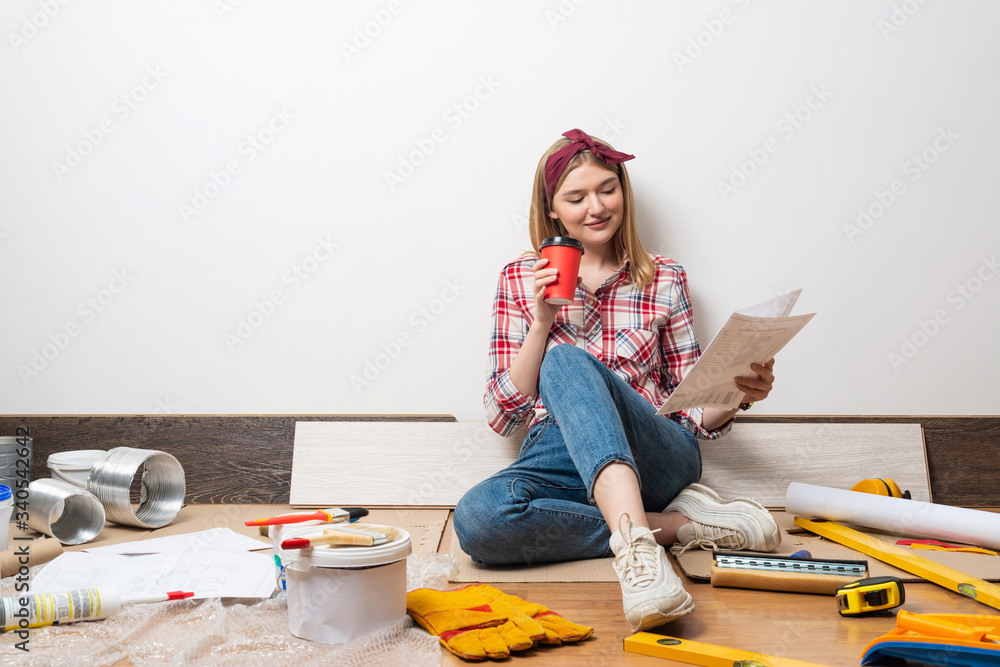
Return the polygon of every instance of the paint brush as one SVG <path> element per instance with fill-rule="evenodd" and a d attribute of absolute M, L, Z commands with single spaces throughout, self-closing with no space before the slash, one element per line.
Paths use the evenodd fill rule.
<path fill-rule="evenodd" d="M 387 543 L 388 539 L 386 535 L 377 532 L 348 528 L 337 528 L 335 529 L 325 529 L 322 534 L 291 538 L 282 541 L 281 548 L 287 550 L 307 548 L 318 546 L 376 546 Z"/>
<path fill-rule="evenodd" d="M 246 521 L 245 526 L 265 526 L 291 524 L 314 520 L 332 523 L 353 522 L 368 514 L 368 510 L 360 507 L 349 507 L 345 508 L 330 508 L 309 513 L 297 513 Z"/>

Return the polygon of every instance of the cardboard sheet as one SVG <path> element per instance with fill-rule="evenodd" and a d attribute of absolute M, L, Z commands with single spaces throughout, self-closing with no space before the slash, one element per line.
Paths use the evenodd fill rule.
<path fill-rule="evenodd" d="M 541 565 L 492 567 L 478 565 L 458 547 L 450 522 L 443 544 L 454 554 L 458 563 L 458 571 L 450 579 L 454 582 L 518 583 L 525 582 L 618 582 L 609 558 Z M 894 576 L 909 584 L 926 581 L 846 547 L 805 532 L 794 525 L 794 515 L 775 510 L 772 514 L 782 531 L 782 543 L 773 554 L 786 556 L 803 549 L 809 550 L 815 558 L 826 558 L 842 560 L 867 560 L 869 564 L 869 576 Z M 918 554 L 986 581 L 1000 581 L 1000 557 L 981 554 L 920 550 Z M 682 571 L 691 581 L 709 583 L 713 557 L 711 551 L 692 549 L 675 558 Z M 864 529 L 867 534 L 881 538 L 892 544 L 899 538 Z"/>
<path fill-rule="evenodd" d="M 458 564 L 458 569 L 449 579 L 453 582 L 469 583 L 473 582 L 494 583 L 549 582 L 618 582 L 617 576 L 613 569 L 611 558 L 603 558 L 561 563 L 551 563 L 528 566 L 485 566 L 474 563 L 470 557 L 462 551 L 449 521 L 445 542 L 455 556 Z"/>
<path fill-rule="evenodd" d="M 894 576 L 905 582 L 917 583 L 925 580 L 849 548 L 807 532 L 802 532 L 794 523 L 794 515 L 784 512 L 771 512 L 782 531 L 782 541 L 779 547 L 773 554 L 786 556 L 803 549 L 810 551 L 813 557 L 847 560 L 867 560 L 869 564 L 869 577 Z M 981 554 L 920 550 L 915 553 L 978 578 L 989 581 L 1000 581 L 1000 557 Z M 677 560 L 684 574 L 694 581 L 710 582 L 712 552 L 699 549 L 692 549 L 679 556 Z M 863 528 L 862 532 L 893 544 L 899 537 Z"/>
<path fill-rule="evenodd" d="M 235 532 L 261 541 L 262 546 L 270 546 L 270 539 L 260 535 L 258 528 L 244 525 L 245 521 L 298 511 L 290 505 L 247 505 L 202 504 L 198 505 L 185 505 L 171 524 L 157 529 L 147 529 L 107 523 L 101 533 L 92 541 L 82 545 L 68 545 L 64 547 L 66 551 L 79 551 L 88 548 L 174 535 L 178 535 L 220 527 L 227 527 Z M 418 509 L 399 508 L 395 509 L 372 509 L 363 522 L 400 527 L 410 532 L 413 553 L 434 552 L 438 549 L 449 513 L 448 509 Z M 12 524 L 12 535 L 21 534 Z M 34 532 L 30 531 L 22 534 L 30 535 Z"/>

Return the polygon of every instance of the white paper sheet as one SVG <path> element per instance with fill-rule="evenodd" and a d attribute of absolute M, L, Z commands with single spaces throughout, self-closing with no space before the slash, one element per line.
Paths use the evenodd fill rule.
<path fill-rule="evenodd" d="M 57 592 L 76 589 L 101 587 L 117 589 L 127 596 L 155 595 L 177 590 L 194 592 L 194 598 L 265 598 L 271 595 L 275 587 L 273 559 L 268 554 L 201 549 L 192 551 L 142 555 L 99 554 L 80 552 L 66 552 L 47 564 L 31 582 L 31 593 Z"/>
<path fill-rule="evenodd" d="M 223 527 L 190 533 L 140 540 L 104 546 L 82 549 L 90 553 L 111 554 L 147 554 L 184 551 L 207 547 L 219 551 L 250 551 L 260 549 L 270 549 L 271 545 L 235 532 L 228 528 Z"/>
<path fill-rule="evenodd" d="M 737 310 L 735 313 L 752 317 L 786 317 L 790 315 L 791 311 L 801 294 L 801 288 L 794 291 L 760 303 Z"/>
<path fill-rule="evenodd" d="M 958 507 L 793 482 L 787 488 L 785 505 L 786 511 L 804 518 L 817 518 L 853 524 L 885 531 L 893 534 L 958 542 L 1000 550 L 1000 514 Z"/>
<path fill-rule="evenodd" d="M 737 408 L 744 394 L 735 385 L 734 377 L 752 377 L 751 363 L 764 363 L 776 355 L 816 314 L 787 316 L 802 290 L 798 290 L 768 301 L 734 312 L 694 366 L 659 410 L 657 414 L 667 414 L 690 408 L 700 407 Z"/>

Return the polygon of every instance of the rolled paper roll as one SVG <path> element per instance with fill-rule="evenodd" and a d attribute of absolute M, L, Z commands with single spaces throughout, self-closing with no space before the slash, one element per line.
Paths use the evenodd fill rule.
<path fill-rule="evenodd" d="M 785 508 L 787 512 L 803 518 L 817 518 L 881 530 L 894 535 L 931 538 L 999 549 L 1000 545 L 1000 513 L 996 513 L 919 501 L 792 482 L 786 493 Z"/>
<path fill-rule="evenodd" d="M 63 553 L 63 547 L 59 540 L 52 538 L 46 538 L 35 541 L 23 541 L 10 549 L 0 552 L 0 576 L 5 577 L 16 574 L 22 565 L 30 567 L 49 562 Z M 21 558 L 26 558 L 28 562 L 22 562 Z M 17 543 L 16 539 L 11 541 Z"/>

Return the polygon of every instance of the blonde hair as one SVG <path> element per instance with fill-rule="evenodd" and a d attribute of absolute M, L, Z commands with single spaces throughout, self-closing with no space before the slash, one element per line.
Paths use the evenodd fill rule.
<path fill-rule="evenodd" d="M 631 275 L 633 283 L 640 289 L 651 283 L 655 273 L 655 267 L 638 236 L 635 218 L 635 208 L 631 184 L 624 164 L 610 165 L 596 157 L 591 151 L 584 149 L 572 157 L 554 187 L 553 195 L 559 190 L 568 173 L 585 162 L 592 163 L 617 175 L 621 184 L 624 204 L 622 222 L 612 239 L 616 260 L 620 266 L 628 258 L 631 262 Z M 538 163 L 534 180 L 529 215 L 530 239 L 536 254 L 540 252 L 541 242 L 548 237 L 568 235 L 561 221 L 549 217 L 549 203 L 545 180 L 545 167 L 550 156 L 571 142 L 568 138 L 560 138 L 549 148 Z M 594 141 L 614 149 L 608 143 L 593 136 Z"/>

